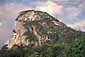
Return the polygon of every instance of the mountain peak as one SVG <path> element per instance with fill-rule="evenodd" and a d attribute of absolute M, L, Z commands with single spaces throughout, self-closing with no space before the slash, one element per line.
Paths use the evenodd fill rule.
<path fill-rule="evenodd" d="M 14 30 L 13 31 L 12 39 L 9 40 L 7 46 L 9 48 L 11 48 L 16 45 L 17 46 L 29 46 L 29 45 L 38 47 L 42 46 L 46 44 L 50 44 L 54 42 L 56 38 L 57 40 L 58 37 L 62 38 L 63 36 L 63 38 L 67 37 L 68 34 L 68 36 L 73 35 L 73 31 L 69 28 L 63 23 L 58 20 L 52 16 L 45 12 L 32 10 L 28 10 L 26 11 L 22 11 L 18 17 L 16 19 L 16 29 Z M 63 42 L 65 40 L 58 40 Z"/>
<path fill-rule="evenodd" d="M 77 31 L 74 30 L 69 27 L 68 27 L 63 23 L 58 20 L 47 13 L 45 12 L 32 10 L 28 10 L 26 11 L 22 11 L 16 19 L 16 29 L 13 30 L 11 38 L 2 48 L 1 50 L 0 48 L 0 56 L 3 57 L 75 57 L 76 54 L 76 57 L 80 56 L 81 57 L 85 54 L 82 51 L 84 50 L 83 46 L 84 48 L 85 38 L 85 32 Z"/>
<path fill-rule="evenodd" d="M 53 17 L 47 13 L 45 12 L 33 10 L 26 10 L 28 11 L 24 11 L 20 12 L 20 15 L 15 19 L 17 20 L 21 20 L 22 19 L 23 21 L 23 18 L 26 22 L 26 20 L 31 21 L 38 21 L 43 19 L 47 19 L 51 20 L 55 18 Z M 57 18 L 56 20 L 58 21 Z"/>

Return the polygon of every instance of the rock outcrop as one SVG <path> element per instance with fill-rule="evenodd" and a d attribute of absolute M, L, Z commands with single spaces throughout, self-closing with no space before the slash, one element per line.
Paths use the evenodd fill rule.
<path fill-rule="evenodd" d="M 73 33 L 74 35 L 74 30 L 68 27 L 63 23 L 53 17 L 47 13 L 46 12 L 31 10 L 26 10 L 28 11 L 24 11 L 20 13 L 20 14 L 16 19 L 16 29 L 12 31 L 14 32 L 11 34 L 13 34 L 11 39 L 8 41 L 7 46 L 9 48 L 11 48 L 15 45 L 22 46 L 20 45 L 24 46 L 28 46 L 31 45 L 37 47 L 38 45 L 38 47 L 42 46 L 46 44 L 50 44 L 54 42 L 56 39 L 60 38 L 59 41 L 63 43 L 66 42 L 68 42 L 70 38 L 72 39 L 73 36 L 74 38 Z M 72 37 L 68 37 L 71 36 L 72 36 Z"/>

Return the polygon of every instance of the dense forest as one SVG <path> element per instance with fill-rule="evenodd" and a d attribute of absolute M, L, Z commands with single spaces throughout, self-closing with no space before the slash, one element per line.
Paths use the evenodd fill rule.
<path fill-rule="evenodd" d="M 1 51 L 0 49 L 0 57 L 84 57 L 85 56 L 84 52 L 85 54 L 85 34 L 83 35 L 84 34 L 77 36 L 75 40 L 71 43 L 68 45 L 67 43 L 67 46 L 60 43 L 57 43 L 56 41 L 56 43 L 49 46 L 50 45 L 44 45 L 43 47 L 37 48 L 33 48 L 31 45 L 30 47 L 26 46 L 27 47 L 19 46 L 21 47 L 17 46 L 16 46 L 9 50 L 5 50 L 4 47 Z"/>

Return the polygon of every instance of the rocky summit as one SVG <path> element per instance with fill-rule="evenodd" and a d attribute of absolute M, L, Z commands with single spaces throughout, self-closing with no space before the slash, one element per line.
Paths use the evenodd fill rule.
<path fill-rule="evenodd" d="M 61 22 L 57 19 L 53 17 L 47 13 L 46 12 L 31 10 L 27 10 L 29 11 L 22 11 L 18 17 L 16 19 L 16 28 L 14 31 L 13 29 L 12 38 L 8 41 L 7 46 L 9 48 L 11 48 L 15 45 L 22 46 L 20 45 L 27 46 L 32 45 L 38 47 L 42 46 L 46 44 L 50 44 L 54 42 L 55 39 L 56 41 L 59 37 L 61 39 L 57 40 L 63 43 L 67 41 L 63 38 L 71 39 L 70 38 L 69 36 L 73 36 L 75 31 L 75 30 L 72 29 L 68 27 L 63 23 Z M 68 39 L 67 42 L 69 41 Z"/>
<path fill-rule="evenodd" d="M 84 53 L 85 48 L 84 50 L 85 44 L 84 46 L 85 40 L 85 32 L 79 31 L 77 31 L 67 26 L 63 23 L 61 22 L 57 19 L 45 12 L 33 10 L 28 10 L 26 11 L 22 11 L 16 19 L 16 29 L 13 30 L 11 39 L 4 45 L 0 51 L 0 57 L 84 57 L 84 56 L 85 51 Z"/>

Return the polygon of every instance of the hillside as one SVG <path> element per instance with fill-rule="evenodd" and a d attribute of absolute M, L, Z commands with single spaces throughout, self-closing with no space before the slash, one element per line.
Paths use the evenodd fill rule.
<path fill-rule="evenodd" d="M 14 57 L 12 56 L 17 57 L 84 57 L 84 52 L 85 52 L 84 48 L 85 38 L 84 40 L 85 36 L 85 33 L 80 31 L 77 31 L 71 28 L 66 26 L 65 24 L 61 22 L 57 19 L 45 12 L 32 10 L 29 10 L 21 12 L 19 16 L 16 19 L 16 29 L 13 30 L 12 37 L 8 42 L 7 44 L 3 46 L 1 51 L 0 52 L 0 56 L 3 57 Z"/>

